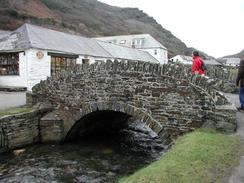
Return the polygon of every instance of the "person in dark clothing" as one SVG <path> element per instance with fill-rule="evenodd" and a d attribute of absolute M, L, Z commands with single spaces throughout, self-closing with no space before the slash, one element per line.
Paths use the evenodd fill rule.
<path fill-rule="evenodd" d="M 244 57 L 243 57 L 240 62 L 240 67 L 239 65 L 238 73 L 236 81 L 236 85 L 239 86 L 240 86 L 239 101 L 240 99 L 240 107 L 236 108 L 240 111 L 244 111 Z"/>

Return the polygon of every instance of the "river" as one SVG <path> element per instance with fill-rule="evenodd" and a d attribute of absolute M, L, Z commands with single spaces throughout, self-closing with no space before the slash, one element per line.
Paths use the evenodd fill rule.
<path fill-rule="evenodd" d="M 0 182 L 3 183 L 104 183 L 116 183 L 120 177 L 128 175 L 158 159 L 163 154 L 167 148 L 158 137 L 148 128 L 139 123 L 135 123 L 126 129 L 122 130 L 115 135 L 105 136 L 107 135 L 89 137 L 71 142 L 58 145 L 50 144 L 38 144 L 26 147 L 21 154 L 11 153 L 0 155 Z"/>

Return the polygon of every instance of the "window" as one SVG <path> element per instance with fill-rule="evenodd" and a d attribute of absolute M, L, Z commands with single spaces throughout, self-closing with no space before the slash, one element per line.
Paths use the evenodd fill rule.
<path fill-rule="evenodd" d="M 19 75 L 19 54 L 17 53 L 0 53 L 0 75 Z"/>
<path fill-rule="evenodd" d="M 64 70 L 75 65 L 76 65 L 76 58 L 67 57 L 61 56 L 51 56 L 51 75 L 55 75 L 55 73 L 60 72 L 58 71 Z"/>
<path fill-rule="evenodd" d="M 154 50 L 154 55 L 157 55 L 157 50 Z"/>
<path fill-rule="evenodd" d="M 143 39 L 141 38 L 136 38 L 138 39 L 133 39 L 134 44 L 137 45 L 142 45 L 143 43 Z"/>
<path fill-rule="evenodd" d="M 116 44 L 117 41 L 115 40 L 109 40 L 108 43 Z"/>
<path fill-rule="evenodd" d="M 89 59 L 82 59 L 82 64 L 89 64 Z"/>
<path fill-rule="evenodd" d="M 125 44 L 126 42 L 126 40 L 122 40 L 121 39 L 120 44 Z"/>

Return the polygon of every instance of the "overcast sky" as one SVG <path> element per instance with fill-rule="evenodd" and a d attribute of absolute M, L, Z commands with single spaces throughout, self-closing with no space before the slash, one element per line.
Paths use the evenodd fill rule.
<path fill-rule="evenodd" d="M 98 0 L 111 5 L 122 7 L 136 7 L 142 10 L 150 16 L 154 17 L 154 19 L 166 29 L 182 41 L 189 47 L 193 47 L 205 52 L 206 53 L 217 58 L 223 56 L 238 53 L 244 49 L 244 0 Z"/>

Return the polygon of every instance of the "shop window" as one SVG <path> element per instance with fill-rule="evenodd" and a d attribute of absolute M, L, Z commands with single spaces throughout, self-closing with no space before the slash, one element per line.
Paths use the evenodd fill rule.
<path fill-rule="evenodd" d="M 51 75 L 55 75 L 55 73 L 60 72 L 58 71 L 64 70 L 73 66 L 76 65 L 76 58 L 72 58 L 59 56 L 51 56 Z"/>
<path fill-rule="evenodd" d="M 17 53 L 0 53 L 0 76 L 5 75 L 19 75 L 19 54 Z"/>

